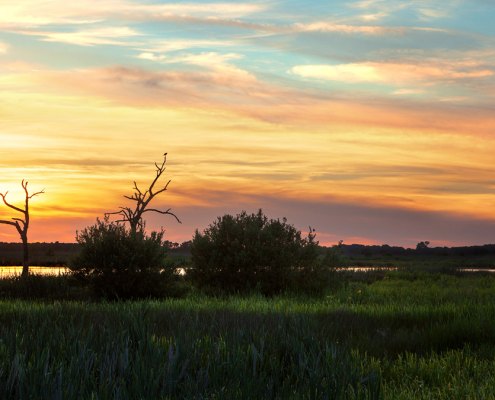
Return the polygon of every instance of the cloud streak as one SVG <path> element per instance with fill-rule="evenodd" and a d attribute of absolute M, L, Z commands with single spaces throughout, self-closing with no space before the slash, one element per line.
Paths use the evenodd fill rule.
<path fill-rule="evenodd" d="M 109 45 L 127 46 L 134 45 L 134 46 L 139 45 L 139 42 L 130 42 L 121 40 L 131 37 L 140 36 L 143 34 L 127 27 L 105 27 L 105 28 L 82 30 L 71 32 L 55 32 L 33 31 L 25 31 L 19 30 L 15 32 L 18 33 L 37 36 L 41 36 L 43 41 L 66 43 L 82 46 Z"/>
<path fill-rule="evenodd" d="M 350 83 L 370 82 L 397 85 L 405 85 L 417 82 L 421 82 L 427 84 L 437 83 L 468 78 L 480 78 L 494 76 L 494 72 L 475 62 L 471 62 L 435 63 L 410 64 L 386 62 L 388 63 L 366 62 L 364 63 L 355 63 L 335 65 L 302 65 L 293 67 L 290 71 L 294 74 L 299 75 L 305 78 L 311 78 L 340 81 Z"/>
<path fill-rule="evenodd" d="M 444 18 L 451 15 L 451 10 L 457 8 L 459 1 L 453 1 L 446 4 L 445 2 L 436 0 L 411 0 L 407 1 L 387 0 L 365 0 L 361 1 L 348 3 L 348 7 L 367 12 L 371 12 L 371 14 L 368 13 L 360 15 L 361 18 L 367 20 L 371 19 L 376 20 L 386 18 L 403 11 L 408 10 L 415 14 L 417 19 L 429 21 L 436 19 Z"/>
<path fill-rule="evenodd" d="M 295 23 L 291 25 L 278 25 L 270 23 L 262 23 L 246 21 L 235 19 L 229 19 L 221 18 L 216 16 L 200 17 L 184 14 L 180 15 L 169 13 L 163 13 L 165 14 L 146 16 L 148 15 L 134 15 L 137 20 L 151 19 L 157 21 L 171 22 L 181 24 L 194 24 L 209 25 L 251 30 L 271 33 L 274 34 L 287 34 L 311 32 L 332 32 L 352 34 L 378 35 L 383 34 L 404 34 L 408 29 L 400 27 L 362 26 L 355 26 L 322 22 L 316 22 L 308 24 L 299 23 Z"/>
<path fill-rule="evenodd" d="M 229 55 L 204 53 L 197 55 L 182 55 L 180 61 L 201 67 L 205 70 L 191 71 L 176 69 L 158 71 L 120 66 L 84 70 L 80 69 L 70 72 L 42 71 L 17 77 L 20 84 L 34 81 L 50 93 L 77 93 L 102 98 L 117 104 L 135 107 L 183 107 L 230 113 L 273 123 L 317 128 L 330 123 L 334 126 L 356 125 L 395 128 L 420 129 L 429 131 L 474 132 L 485 134 L 495 127 L 495 119 L 488 110 L 480 106 L 474 114 L 470 108 L 453 107 L 456 101 L 437 103 L 410 100 L 398 102 L 396 97 L 389 99 L 386 95 L 379 99 L 361 94 L 352 97 L 311 90 L 277 85 L 259 80 L 255 75 L 229 63 L 230 60 L 237 60 L 240 56 L 233 53 Z M 159 61 L 172 66 L 180 59 L 167 58 Z M 408 94 L 399 90 L 397 94 Z"/>
<path fill-rule="evenodd" d="M 223 15 L 227 17 L 239 17 L 262 11 L 265 7 L 261 5 L 245 3 L 234 4 L 230 3 L 204 3 L 200 4 L 188 3 L 175 3 L 151 5 L 138 4 L 134 2 L 118 0 L 87 0 L 83 3 L 56 0 L 44 2 L 36 0 L 25 0 L 17 2 L 7 0 L 0 5 L 0 27 L 6 28 L 23 27 L 36 27 L 54 24 L 89 24 L 112 18 L 133 18 L 134 14 L 145 15 L 151 15 L 163 13 L 186 13 Z"/>

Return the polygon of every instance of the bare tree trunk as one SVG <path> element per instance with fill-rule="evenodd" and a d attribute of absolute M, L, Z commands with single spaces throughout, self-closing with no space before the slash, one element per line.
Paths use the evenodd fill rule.
<path fill-rule="evenodd" d="M 23 268 L 21 276 L 23 277 L 27 277 L 29 273 L 29 255 L 28 244 L 27 235 L 22 235 L 23 251 Z"/>
<path fill-rule="evenodd" d="M 19 218 L 12 218 L 12 221 L 4 220 L 0 220 L 0 224 L 6 224 L 10 225 L 15 226 L 21 237 L 23 245 L 23 268 L 21 276 L 24 278 L 28 276 L 29 272 L 29 259 L 28 244 L 27 233 L 29 226 L 30 219 L 29 212 L 29 200 L 36 195 L 44 193 L 44 190 L 35 193 L 30 196 L 27 188 L 28 182 L 24 183 L 24 179 L 21 184 L 25 192 L 25 207 L 24 209 L 14 206 L 7 202 L 6 198 L 7 192 L 4 194 L 0 193 L 0 197 L 1 196 L 5 205 L 14 210 L 24 214 L 24 220 Z"/>

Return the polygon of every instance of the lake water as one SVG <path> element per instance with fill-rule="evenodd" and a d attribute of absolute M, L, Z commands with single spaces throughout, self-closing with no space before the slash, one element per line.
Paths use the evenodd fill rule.
<path fill-rule="evenodd" d="M 68 272 L 68 269 L 65 267 L 41 267 L 31 266 L 29 269 L 30 273 L 45 275 L 57 275 L 62 274 Z M 15 275 L 21 275 L 23 266 L 7 266 L 1 267 L 0 265 L 0 278 Z M 372 267 L 348 267 L 349 270 L 359 271 L 377 269 Z M 495 270 L 493 269 L 473 269 L 465 268 L 464 271 L 474 272 L 481 271 L 489 272 L 493 273 Z M 182 276 L 185 272 L 181 267 L 178 271 Z M 397 268 L 381 268 L 384 269 L 388 269 L 392 270 Z"/>
<path fill-rule="evenodd" d="M 29 269 L 30 273 L 38 274 L 43 275 L 57 275 L 66 273 L 69 270 L 65 267 L 42 267 L 30 266 Z M 0 266 L 0 278 L 15 275 L 21 275 L 23 267 L 21 266 Z M 182 276 L 185 272 L 181 267 L 178 271 Z"/>
<path fill-rule="evenodd" d="M 58 275 L 67 272 L 67 267 L 42 267 L 30 266 L 29 269 L 30 273 L 45 275 Z M 0 277 L 5 277 L 15 275 L 21 275 L 23 267 L 21 266 L 4 266 L 0 268 Z"/>

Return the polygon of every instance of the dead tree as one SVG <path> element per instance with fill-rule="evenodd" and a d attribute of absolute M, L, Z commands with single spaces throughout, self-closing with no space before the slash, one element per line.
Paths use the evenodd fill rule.
<path fill-rule="evenodd" d="M 27 234 L 29 226 L 30 219 L 29 214 L 29 200 L 33 197 L 39 194 L 44 193 L 44 189 L 31 195 L 29 195 L 27 188 L 28 182 L 24 183 L 23 179 L 21 184 L 25 192 L 25 208 L 24 210 L 15 206 L 14 206 L 7 202 L 6 198 L 8 191 L 4 194 L 0 193 L 0 197 L 1 196 L 5 205 L 12 209 L 24 214 L 24 219 L 16 218 L 12 218 L 13 221 L 1 220 L 0 219 L 0 223 L 15 226 L 21 237 L 23 246 L 23 264 L 22 277 L 26 277 L 29 273 L 29 262 L 28 241 Z"/>
<path fill-rule="evenodd" d="M 130 207 L 118 207 L 122 210 L 110 213 L 105 213 L 105 216 L 116 214 L 121 215 L 123 218 L 115 222 L 128 222 L 132 232 L 136 232 L 138 228 L 143 228 L 142 214 L 146 212 L 156 212 L 162 214 L 167 214 L 173 216 L 180 224 L 181 222 L 175 214 L 171 212 L 171 208 L 165 211 L 154 209 L 148 209 L 146 208 L 152 199 L 157 195 L 167 190 L 170 180 L 167 183 L 164 187 L 154 192 L 154 186 L 165 170 L 166 158 L 167 153 L 165 153 L 163 162 L 160 167 L 155 161 L 156 172 L 156 176 L 147 190 L 143 193 L 138 187 L 134 180 L 134 187 L 135 193 L 131 196 L 123 196 L 126 198 L 136 202 L 134 210 Z"/>

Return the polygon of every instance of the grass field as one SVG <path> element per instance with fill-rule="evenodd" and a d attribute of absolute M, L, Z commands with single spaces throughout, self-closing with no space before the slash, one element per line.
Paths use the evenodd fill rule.
<path fill-rule="evenodd" d="M 192 292 L 186 298 L 113 303 L 96 302 L 4 300 L 0 302 L 0 391 L 4 398 L 26 399 L 31 398 L 90 399 L 189 398 L 221 399 L 242 398 L 271 398 L 318 399 L 322 398 L 459 399 L 495 399 L 495 278 L 486 274 L 443 275 L 438 273 L 402 271 L 371 271 L 357 274 L 345 288 L 318 299 L 285 295 L 267 299 L 258 295 L 215 298 Z"/>

